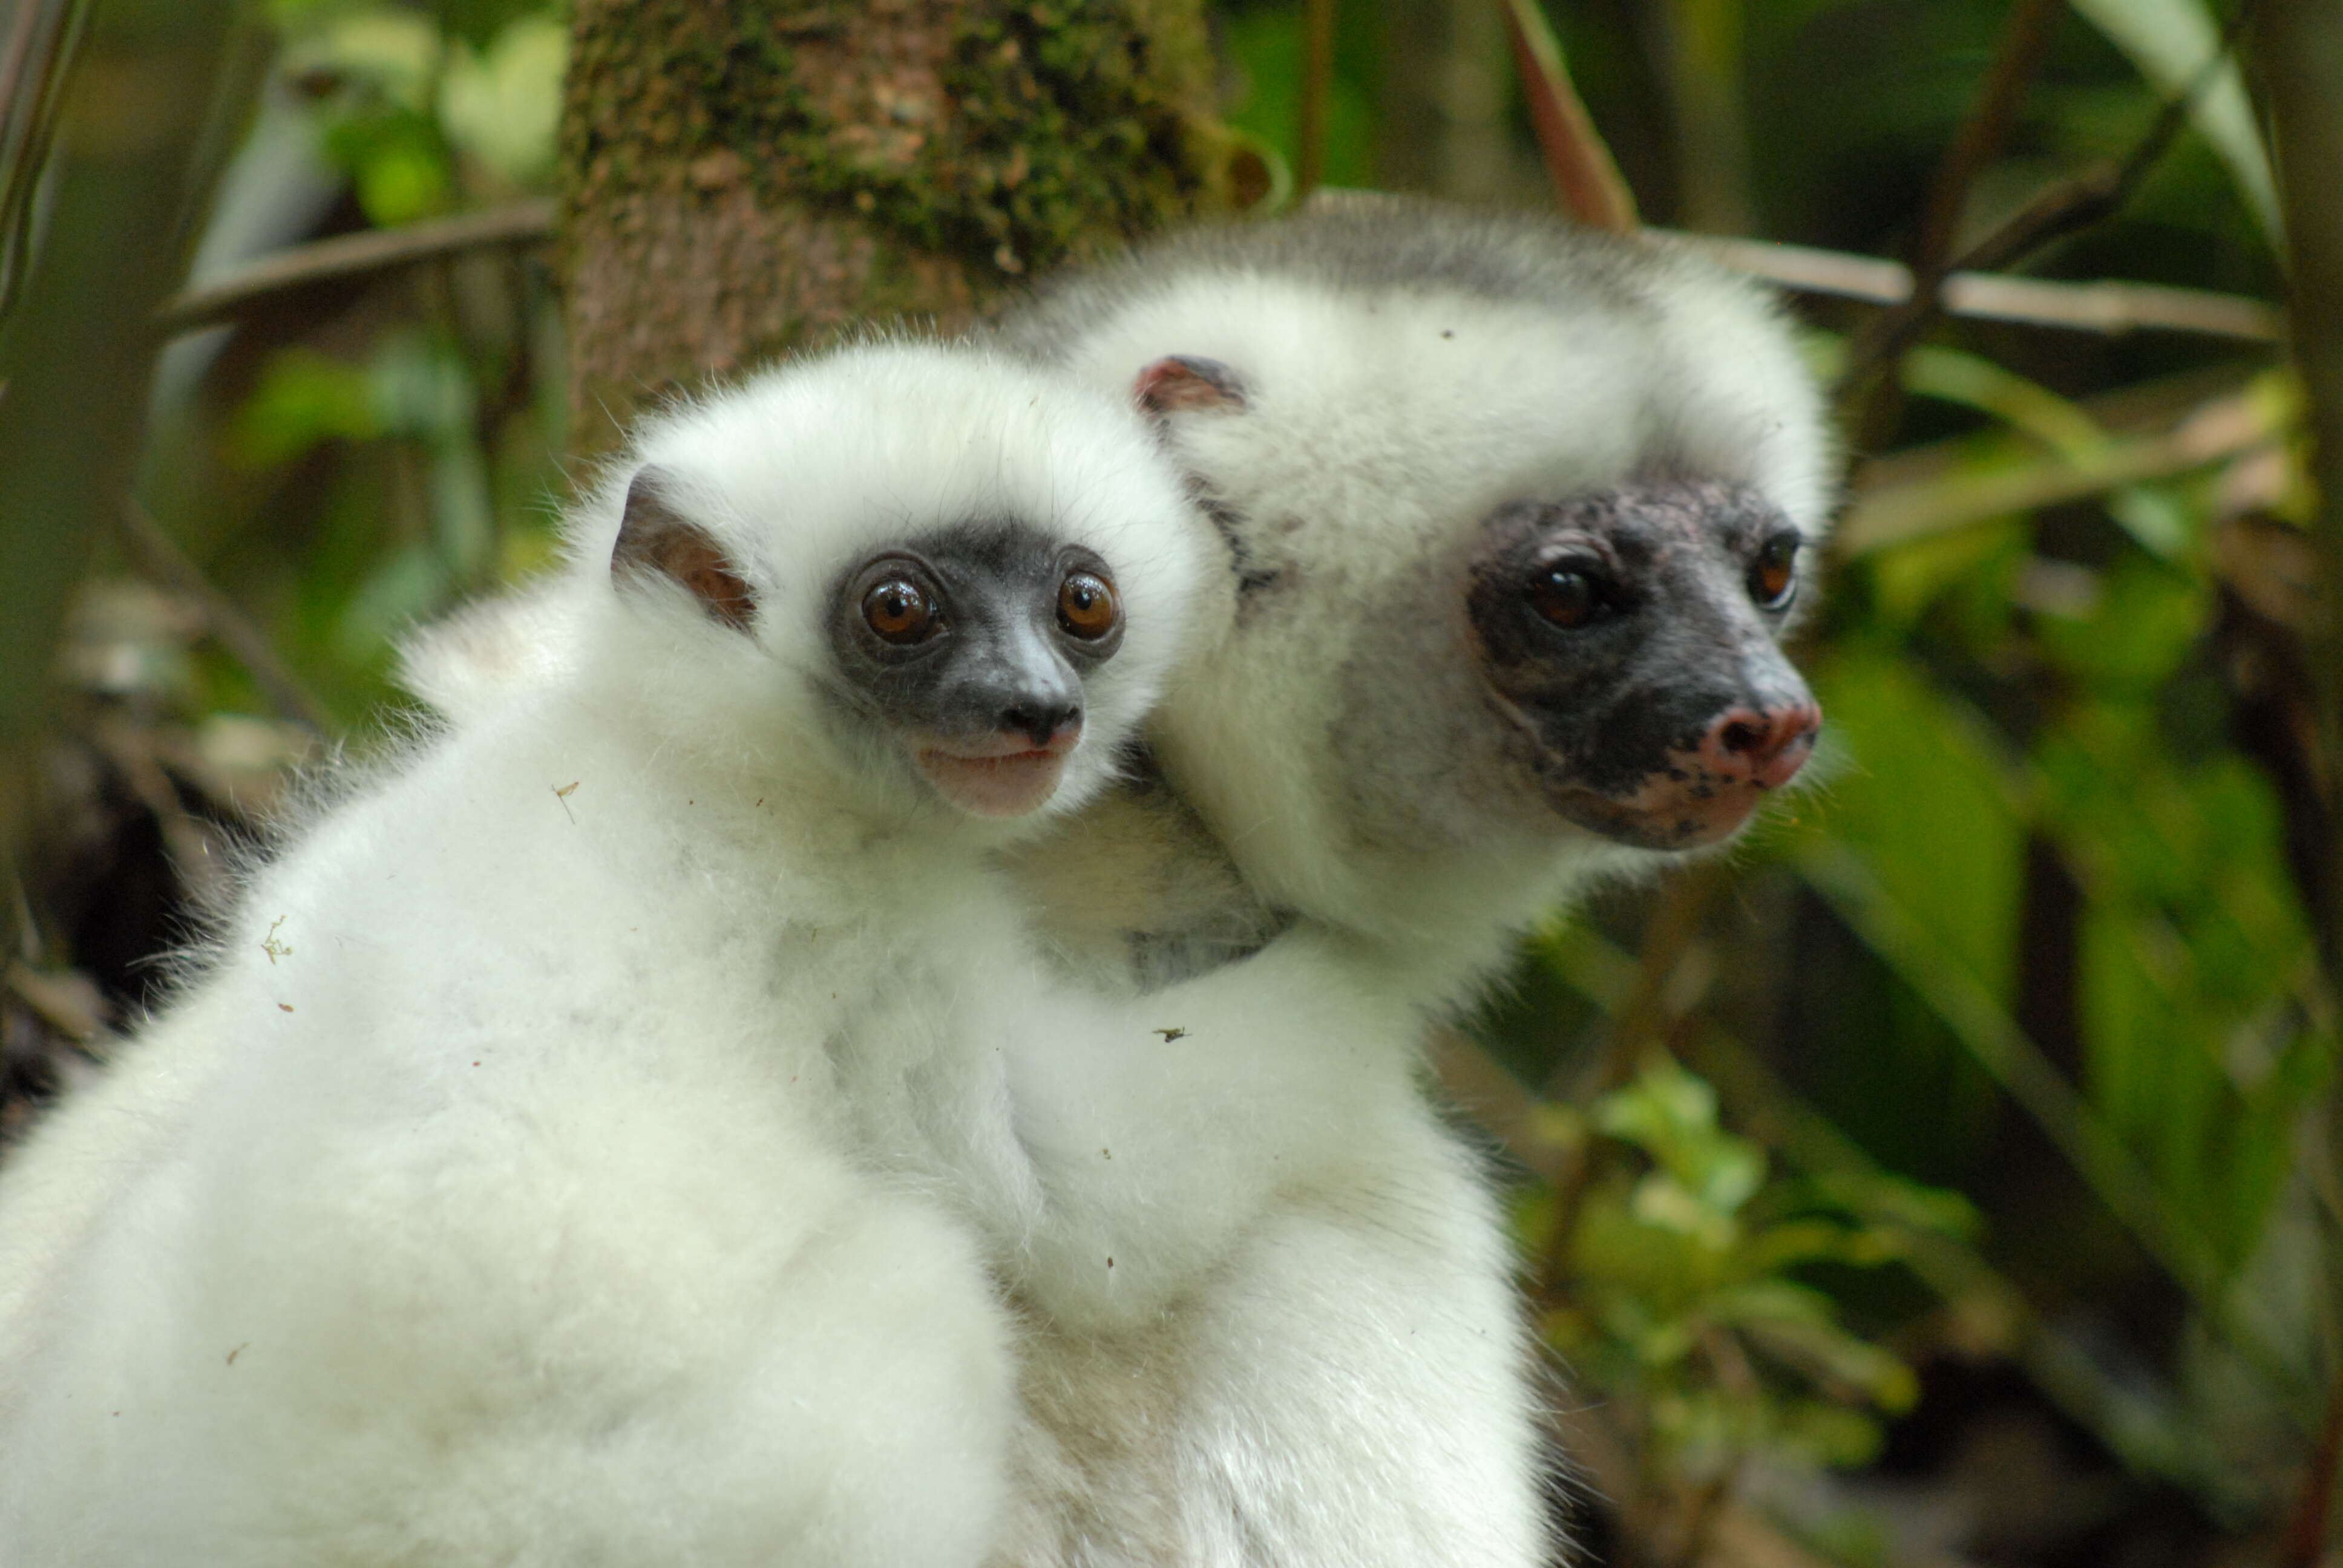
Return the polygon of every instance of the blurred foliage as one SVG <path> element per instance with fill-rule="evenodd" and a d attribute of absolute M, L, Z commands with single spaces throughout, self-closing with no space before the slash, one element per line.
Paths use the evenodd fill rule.
<path fill-rule="evenodd" d="M 1775 1176 L 1760 1145 L 1719 1128 L 1715 1091 L 1679 1065 L 1664 1060 L 1580 1114 L 1562 1105 L 1547 1107 L 1551 1135 L 1567 1143 L 1598 1133 L 1634 1153 L 1611 1161 L 1566 1224 L 1564 1292 L 1544 1323 L 1547 1338 L 1580 1374 L 1632 1395 L 1656 1466 L 1704 1481 L 1726 1473 L 1749 1453 L 1787 1453 L 1832 1464 L 1857 1464 L 1875 1455 L 1881 1434 L 1867 1411 L 1902 1413 L 1917 1397 L 1915 1373 L 1894 1353 L 1847 1329 L 1830 1293 L 1806 1279 L 1821 1264 L 1872 1269 L 1906 1258 L 1915 1230 L 1966 1237 L 1975 1216 L 1958 1198 L 1875 1173 L 1834 1182 Z M 1550 1190 L 1534 1194 L 1525 1229 L 1551 1232 L 1563 1217 L 1536 1211 L 1555 1196 Z"/>
<path fill-rule="evenodd" d="M 2310 619 L 2300 392 L 2270 344 L 1962 319 L 1942 325 L 1901 363 L 1892 437 L 1856 464 L 1838 560 L 1803 654 L 1832 726 L 1809 782 L 1723 861 L 1658 890 L 1621 890 L 1524 946 L 1511 985 L 1467 1031 L 1525 1108 L 1507 1134 L 1541 1326 L 1584 1397 L 1568 1430 L 1604 1501 L 1582 1523 L 1598 1553 L 1641 1563 L 2263 1562 L 2305 1475 L 2337 1347 L 2338 1184 L 2320 1112 L 2337 1094 L 2338 1005 L 2312 936 L 2322 759 L 2311 748 L 2301 637 Z M 388 704 L 387 639 L 399 628 L 543 564 L 565 478 L 560 318 L 538 261 L 523 250 L 482 249 L 287 296 L 176 346 L 157 380 L 145 503 L 352 735 Z M 1904 247 L 2011 15 L 2005 0 L 1554 1 L 1548 6 L 1580 88 L 1651 220 L 1893 256 Z M 62 847 L 26 872 L 42 939 L 4 1021 L 17 1077 L 35 1035 L 90 1040 L 136 1002 L 191 891 L 150 865 L 246 826 L 302 737 L 204 620 L 119 588 L 90 597 L 65 666 L 75 717 L 53 775 Z M 199 276 L 301 240 L 478 209 L 551 190 L 564 35 L 560 8 L 537 0 L 274 0 L 278 62 L 218 202 Z M 2169 95 L 2194 88 L 2192 123 L 2122 211 L 2029 260 L 2029 273 L 2278 296 L 2268 160 L 2238 80 L 2203 73 L 2226 18 L 2201 0 L 2080 0 L 2058 19 L 2008 138 L 1967 189 L 1958 242 L 1973 242 L 2050 185 L 2137 143 Z M 1465 0 L 1343 6 L 1326 106 L 1328 184 L 1430 184 L 1530 204 L 1549 199 L 1499 32 Z M 1303 94 L 1303 13 L 1293 0 L 1227 0 L 1215 13 L 1229 120 L 1292 164 Z M 1869 307 L 1802 301 L 1817 369 L 1835 377 Z"/>

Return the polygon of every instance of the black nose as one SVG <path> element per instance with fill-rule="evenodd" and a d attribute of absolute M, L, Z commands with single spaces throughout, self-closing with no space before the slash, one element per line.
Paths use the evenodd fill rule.
<path fill-rule="evenodd" d="M 1016 702 L 1004 709 L 998 717 L 997 727 L 1004 732 L 1014 731 L 1028 736 L 1037 749 L 1047 747 L 1060 733 L 1079 728 L 1083 715 L 1081 704 L 1075 701 L 1032 699 Z"/>

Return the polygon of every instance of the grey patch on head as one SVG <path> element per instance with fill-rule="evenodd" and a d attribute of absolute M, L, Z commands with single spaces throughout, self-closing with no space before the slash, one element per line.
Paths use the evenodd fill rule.
<path fill-rule="evenodd" d="M 1061 278 L 1041 289 L 999 328 L 1006 340 L 1023 352 L 1050 358 L 1122 311 L 1200 276 L 1276 276 L 1332 291 L 1373 297 L 1449 292 L 1549 310 L 1574 301 L 1591 314 L 1657 321 L 1658 297 L 1682 274 L 1714 274 L 1718 269 L 1689 252 L 1644 238 L 1597 231 L 1542 215 L 1490 213 L 1416 197 L 1359 198 L 1271 222 L 1199 226 L 1141 248 L 1121 263 Z"/>

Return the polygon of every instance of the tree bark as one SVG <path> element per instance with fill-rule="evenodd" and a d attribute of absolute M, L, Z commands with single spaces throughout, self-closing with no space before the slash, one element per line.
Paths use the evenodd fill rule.
<path fill-rule="evenodd" d="M 578 0 L 564 118 L 565 224 L 561 266 L 568 298 L 575 447 L 588 452 L 609 447 L 631 409 L 675 387 L 834 336 L 851 322 L 915 318 L 953 331 L 977 318 L 1011 286 L 1059 263 L 1086 258 L 1224 196 L 1228 141 L 1209 116 L 1212 70 L 1199 0 L 870 0 L 825 5 L 782 0 Z"/>
<path fill-rule="evenodd" d="M 2317 916 L 2330 997 L 2343 1000 L 2343 839 L 2331 831 L 2343 821 L 2343 13 L 2329 0 L 2265 0 L 2254 18 L 2256 60 L 2272 129 L 2290 263 L 2288 310 L 2294 357 L 2308 394 L 2313 474 L 2320 502 L 2312 531 L 2320 566 L 2320 616 L 2312 638 L 2311 668 L 2318 688 L 2320 749 L 2331 839 L 2324 848 L 2328 897 Z M 2330 1382 L 2323 1434 L 2308 1460 L 2275 1561 L 2282 1568 L 2308 1568 L 2325 1560 L 2343 1457 L 2343 1353 L 2333 1312 L 2328 1321 Z M 2328 1096 L 2324 1135 L 2305 1141 L 2330 1157 L 2343 1146 L 2343 1089 Z M 2327 1254 L 2329 1269 L 2343 1269 L 2343 1246 L 2329 1224 Z"/>

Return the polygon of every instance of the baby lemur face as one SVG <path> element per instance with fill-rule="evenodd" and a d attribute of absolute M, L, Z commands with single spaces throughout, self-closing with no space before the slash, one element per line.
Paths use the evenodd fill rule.
<path fill-rule="evenodd" d="M 845 572 L 832 596 L 829 637 L 840 693 L 860 715 L 887 729 L 937 793 L 958 809 L 982 817 L 1016 817 L 1038 809 L 1052 798 L 1083 732 L 1085 679 L 1114 655 L 1123 635 L 1121 608 L 1106 562 L 1081 546 L 1052 541 L 1027 527 L 1005 522 L 965 525 L 884 549 Z"/>
<path fill-rule="evenodd" d="M 837 576 L 822 619 L 827 655 L 810 673 L 840 719 L 860 731 L 865 751 L 874 737 L 888 745 L 948 804 L 974 816 L 997 819 L 1027 816 L 1052 801 L 1085 735 L 1086 686 L 1122 645 L 1125 620 L 1111 569 L 1097 553 L 1013 519 L 950 525 L 888 541 Z M 677 511 L 665 494 L 675 479 L 656 467 L 646 467 L 631 482 L 611 565 L 616 577 L 657 572 L 688 591 L 709 618 L 754 640 L 765 606 L 717 537 Z"/>
<path fill-rule="evenodd" d="M 1576 824 L 1644 849 L 1680 849 L 1714 842 L 1740 827 L 1765 794 L 1791 781 L 1811 752 L 1822 714 L 1776 642 L 1799 590 L 1802 537 L 1788 518 L 1751 487 L 1705 480 L 1657 477 L 1560 501 L 1512 503 L 1493 515 L 1468 565 L 1468 616 L 1489 698 L 1519 731 L 1519 749 L 1552 809 Z"/>

